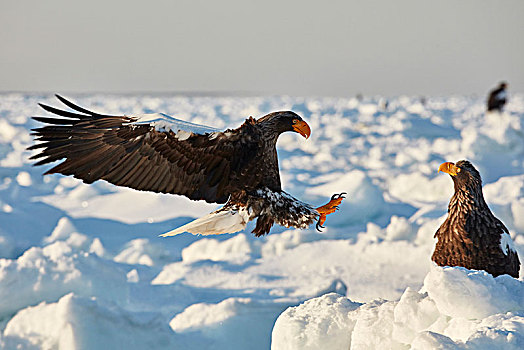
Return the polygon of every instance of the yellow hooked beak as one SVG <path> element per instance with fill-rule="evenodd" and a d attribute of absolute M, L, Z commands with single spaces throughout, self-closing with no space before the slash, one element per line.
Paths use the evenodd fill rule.
<path fill-rule="evenodd" d="M 305 121 L 297 120 L 297 122 L 293 124 L 292 128 L 293 128 L 294 131 L 300 134 L 307 139 L 308 139 L 311 133 L 311 130 L 309 126 Z"/>
<path fill-rule="evenodd" d="M 447 162 L 443 163 L 439 166 L 438 171 L 439 172 L 441 171 L 447 173 L 452 176 L 456 176 L 461 170 L 460 168 L 456 167 L 454 163 L 450 162 Z"/>

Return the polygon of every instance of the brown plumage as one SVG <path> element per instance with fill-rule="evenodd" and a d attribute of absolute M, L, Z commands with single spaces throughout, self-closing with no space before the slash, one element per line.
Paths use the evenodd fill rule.
<path fill-rule="evenodd" d="M 461 160 L 455 164 L 448 162 L 442 164 L 438 169 L 451 175 L 454 185 L 455 192 L 450 201 L 448 208 L 448 217 L 436 232 L 435 236 L 438 240 L 431 260 L 441 266 L 461 266 L 469 269 L 484 270 L 495 276 L 506 273 L 518 279 L 520 263 L 517 253 L 513 248 L 508 230 L 502 222 L 494 216 L 485 201 L 482 192 L 482 181 L 479 173 L 469 161 Z"/>
<path fill-rule="evenodd" d="M 492 111 L 496 110 L 497 111 L 502 112 L 503 108 L 507 101 L 507 91 L 506 93 L 507 83 L 502 81 L 497 88 L 490 91 L 487 102 L 487 110 Z"/>
<path fill-rule="evenodd" d="M 203 234 L 209 234 L 213 230 L 228 232 L 239 227 L 249 220 L 259 217 L 254 233 L 260 235 L 268 233 L 274 222 L 281 223 L 286 214 L 278 211 L 268 211 L 269 201 L 259 191 L 267 191 L 278 194 L 282 193 L 276 148 L 276 142 L 280 134 L 287 131 L 294 131 L 307 138 L 310 134 L 310 127 L 293 111 L 273 112 L 257 120 L 250 117 L 240 127 L 224 131 L 189 123 L 159 114 L 157 119 L 149 119 L 143 116 L 120 116 L 99 114 L 78 106 L 58 95 L 60 101 L 77 112 L 66 111 L 40 104 L 43 109 L 59 117 L 34 117 L 34 119 L 48 125 L 33 130 L 38 143 L 30 147 L 29 150 L 42 149 L 31 159 L 41 159 L 34 165 L 41 165 L 60 160 L 64 160 L 44 174 L 60 173 L 73 176 L 89 183 L 99 180 L 105 180 L 113 184 L 140 190 L 182 195 L 194 200 L 204 200 L 211 203 L 225 203 L 230 200 L 221 210 L 240 210 L 247 207 L 249 203 L 258 203 L 241 222 L 228 228 L 205 226 Z M 304 223 L 310 224 L 323 214 L 288 195 L 292 200 L 279 210 L 289 210 L 295 201 L 304 205 L 300 206 L 302 215 L 308 220 L 285 221 L 289 226 L 304 227 Z"/>

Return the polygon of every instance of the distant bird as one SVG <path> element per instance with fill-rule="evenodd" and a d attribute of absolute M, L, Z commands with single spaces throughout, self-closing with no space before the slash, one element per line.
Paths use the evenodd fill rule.
<path fill-rule="evenodd" d="M 276 143 L 280 134 L 287 131 L 297 132 L 307 139 L 311 133 L 309 125 L 298 115 L 291 111 L 272 112 L 256 120 L 250 116 L 239 128 L 224 131 L 176 119 L 163 114 L 149 114 L 133 116 L 113 116 L 96 113 L 76 105 L 57 94 L 58 100 L 77 112 L 71 112 L 40 104 L 43 109 L 60 117 L 32 117 L 37 121 L 47 123 L 44 127 L 33 129 L 36 142 L 29 150 L 42 149 L 30 159 L 43 158 L 34 165 L 41 165 L 56 161 L 64 160 L 44 174 L 60 173 L 73 176 L 89 184 L 97 180 L 105 180 L 113 184 L 139 190 L 182 195 L 193 200 L 204 200 L 210 203 L 226 203 L 223 207 L 210 214 L 163 235 L 169 236 L 185 232 L 205 235 L 237 232 L 245 228 L 246 223 L 256 218 L 257 222 L 253 233 L 257 236 L 268 234 L 274 222 L 287 227 L 305 228 L 317 220 L 317 229 L 321 228 L 328 214 L 334 213 L 346 193 L 333 195 L 329 203 L 316 209 L 296 199 L 282 190 L 279 172 Z"/>
<path fill-rule="evenodd" d="M 453 180 L 455 192 L 449 203 L 448 210 L 448 217 L 436 232 L 435 236 L 438 240 L 431 259 L 440 266 L 461 266 L 469 269 L 484 270 L 496 277 L 506 273 L 518 279 L 520 262 L 507 228 L 502 222 L 493 215 L 483 197 L 481 175 L 468 160 L 462 160 L 455 163 L 447 162 L 440 165 L 438 170 L 449 174 Z"/>
<path fill-rule="evenodd" d="M 507 101 L 507 92 L 506 90 L 507 86 L 507 82 L 501 82 L 497 88 L 490 91 L 487 103 L 487 110 L 492 111 L 496 110 L 497 111 L 502 112 L 503 108 Z"/>

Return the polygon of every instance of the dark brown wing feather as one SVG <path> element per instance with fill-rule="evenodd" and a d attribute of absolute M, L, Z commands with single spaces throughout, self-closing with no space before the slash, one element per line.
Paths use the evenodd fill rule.
<path fill-rule="evenodd" d="M 34 117 L 34 119 L 49 125 L 33 130 L 36 140 L 40 142 L 28 149 L 42 149 L 40 153 L 30 159 L 41 159 L 34 165 L 41 165 L 60 160 L 65 160 L 48 171 L 45 174 L 59 173 L 73 176 L 89 183 L 102 179 L 114 184 L 140 190 L 183 195 L 194 200 L 204 199 L 208 202 L 224 203 L 232 192 L 240 190 L 252 190 L 260 183 L 262 174 L 248 171 L 250 162 L 255 162 L 259 151 L 259 132 L 253 119 L 247 120 L 240 128 L 222 133 L 211 139 L 208 134 L 193 134 L 186 140 L 178 140 L 174 132 L 161 132 L 148 125 L 128 125 L 134 120 L 130 117 L 104 115 L 89 111 L 57 96 L 65 105 L 81 113 L 65 111 L 45 105 L 40 105 L 47 111 L 55 114 L 60 117 Z"/>
<path fill-rule="evenodd" d="M 518 279 L 519 273 L 520 263 L 516 252 L 509 249 L 504 253 L 501 248 L 500 243 L 501 234 L 507 231 L 502 223 L 498 226 L 488 226 L 489 222 L 482 222 L 482 226 L 478 226 L 472 227 L 467 224 L 462 228 L 458 223 L 446 220 L 434 235 L 439 238 L 432 256 L 432 260 L 440 266 L 461 266 L 471 269 L 484 270 L 495 276 L 503 274 L 508 274 Z"/>

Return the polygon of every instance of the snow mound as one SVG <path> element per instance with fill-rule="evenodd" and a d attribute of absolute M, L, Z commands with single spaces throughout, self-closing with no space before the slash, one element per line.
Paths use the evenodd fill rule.
<path fill-rule="evenodd" d="M 330 293 L 321 297 L 309 300 L 300 306 L 288 308 L 276 321 L 272 335 L 272 349 L 300 349 L 305 350 L 309 349 L 313 350 L 320 349 L 347 349 L 351 341 L 351 331 L 355 322 L 350 316 L 352 311 L 359 307 L 361 304 L 351 302 L 349 299 L 335 293 Z"/>
<path fill-rule="evenodd" d="M 197 303 L 190 306 L 171 320 L 170 325 L 181 339 L 186 339 L 193 349 L 249 349 L 256 347 L 268 349 L 270 345 L 271 327 L 276 317 L 285 307 L 279 303 L 270 303 L 249 298 L 228 298 L 215 304 L 207 303 Z M 252 343 L 256 338 L 256 344 Z"/>
<path fill-rule="evenodd" d="M 147 239 L 142 238 L 140 239 L 135 239 L 128 242 L 122 250 L 113 260 L 117 262 L 131 264 L 137 264 L 151 266 L 159 264 L 167 260 L 169 256 L 169 254 L 162 244 L 158 243 L 152 243 Z"/>
<path fill-rule="evenodd" d="M 461 153 L 465 158 L 474 159 L 483 177 L 484 182 L 492 182 L 500 177 L 500 169 L 505 167 L 505 173 L 520 174 L 522 163 L 518 161 L 508 165 L 507 159 L 521 159 L 524 152 L 524 141 L 521 124 L 520 116 L 503 113 L 487 113 L 485 117 L 474 123 L 469 123 L 461 132 L 462 143 L 461 144 Z"/>
<path fill-rule="evenodd" d="M 441 313 L 453 317 L 457 317 L 481 319 L 493 314 L 515 311 L 524 310 L 524 283 L 507 275 L 503 275 L 496 278 L 484 271 L 473 271 L 460 267 L 439 267 L 431 270 L 424 280 L 424 286 L 430 298 L 434 300 Z"/>
<path fill-rule="evenodd" d="M 182 279 L 189 270 L 188 266 L 182 262 L 175 262 L 177 263 L 172 263 L 165 266 L 159 274 L 153 279 L 151 283 L 152 285 L 163 284 L 170 284 L 174 283 L 179 280 Z"/>
<path fill-rule="evenodd" d="M 409 221 L 404 217 L 400 217 L 393 215 L 390 222 L 386 228 L 385 233 L 385 238 L 392 241 L 397 240 L 406 240 L 411 241 L 415 233 L 413 227 Z"/>
<path fill-rule="evenodd" d="M 261 253 L 263 257 L 276 256 L 281 256 L 287 250 L 293 249 L 303 243 L 311 242 L 317 240 L 319 235 L 318 233 L 310 231 L 293 229 L 294 230 L 287 230 L 283 232 L 279 235 L 269 235 L 265 243 L 261 248 Z"/>
<path fill-rule="evenodd" d="M 395 177 L 392 177 L 389 182 L 389 192 L 396 198 L 401 198 L 412 203 L 437 202 L 445 203 L 451 198 L 453 191 L 452 181 L 447 176 L 437 175 L 437 169 L 435 169 L 435 177 L 432 179 L 428 179 L 427 176 L 419 172 L 415 172 L 407 174 L 401 174 Z"/>
<path fill-rule="evenodd" d="M 407 288 L 399 301 L 376 300 L 360 305 L 340 295 L 328 294 L 307 301 L 296 307 L 289 308 L 278 317 L 273 330 L 272 349 L 375 349 L 380 348 L 451 349 L 461 348 L 470 349 L 521 349 L 524 345 L 524 282 L 505 275 L 495 278 L 482 271 L 469 270 L 459 267 L 439 267 L 434 264 L 425 279 L 420 293 Z"/>
<path fill-rule="evenodd" d="M 29 305 L 35 305 L 43 301 L 55 301 L 64 295 L 71 292 L 81 296 L 101 295 L 117 303 L 125 303 L 129 292 L 128 290 L 125 272 L 118 266 L 110 261 L 99 258 L 96 254 L 86 253 L 63 241 L 58 241 L 42 248 L 34 247 L 28 250 L 16 260 L 0 259 L 0 285 L 9 285 L 9 288 L 0 288 L 0 317 L 5 317 Z"/>
<path fill-rule="evenodd" d="M 102 303 L 97 300 L 79 297 L 68 293 L 55 303 L 44 303 L 21 310 L 10 320 L 5 329 L 1 344 L 3 348 L 10 349 L 94 349 L 169 349 L 184 348 L 176 346 L 173 332 L 156 315 L 146 314 L 133 314 L 125 311 L 114 305 Z"/>
<path fill-rule="evenodd" d="M 42 201 L 60 208 L 74 218 L 91 217 L 113 219 L 131 224 L 146 220 L 150 223 L 162 221 L 173 217 L 173 208 L 176 208 L 176 216 L 198 217 L 207 214 L 215 209 L 215 205 L 189 200 L 183 197 L 134 190 L 127 188 L 119 188 L 117 193 L 98 193 L 103 192 L 102 188 L 106 186 L 114 191 L 117 187 L 101 182 L 96 182 L 90 186 L 82 183 L 70 190 L 42 197 Z M 56 189 L 62 189 L 59 184 Z M 136 205 L 137 201 L 141 205 Z"/>
<path fill-rule="evenodd" d="M 198 328 L 202 326 L 208 326 L 220 324 L 222 322 L 237 314 L 239 308 L 246 305 L 251 301 L 247 298 L 229 298 L 217 304 L 210 304 L 204 303 L 194 304 L 190 306 L 171 320 L 170 325 L 173 330 L 179 332 L 183 332 Z"/>
<path fill-rule="evenodd" d="M 249 260 L 253 249 L 245 234 L 239 234 L 222 242 L 220 242 L 215 239 L 202 239 L 194 243 L 182 250 L 182 258 L 184 262 L 189 263 L 201 260 L 224 261 L 241 264 Z"/>
<path fill-rule="evenodd" d="M 506 176 L 500 177 L 497 181 L 484 186 L 483 191 L 486 200 L 492 209 L 496 214 L 505 224 L 510 230 L 514 229 L 520 232 L 524 232 L 524 208 L 524 175 L 518 175 L 514 176 Z"/>
<path fill-rule="evenodd" d="M 44 238 L 44 243 L 52 243 L 59 240 L 66 240 L 69 236 L 77 231 L 76 227 L 73 224 L 67 217 L 63 217 L 59 219 L 59 220 L 55 228 L 50 235 Z"/>
<path fill-rule="evenodd" d="M 362 171 L 358 170 L 354 170 L 342 175 L 333 180 L 317 186 L 307 188 L 306 193 L 312 195 L 316 195 L 324 197 L 328 194 L 333 194 L 343 192 L 347 192 L 347 198 L 339 205 L 341 214 L 337 215 L 336 214 L 329 217 L 329 226 L 339 226 L 360 223 L 371 218 L 375 218 L 383 214 L 386 210 L 386 204 L 381 189 L 372 183 L 371 179 Z"/>

